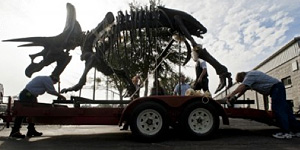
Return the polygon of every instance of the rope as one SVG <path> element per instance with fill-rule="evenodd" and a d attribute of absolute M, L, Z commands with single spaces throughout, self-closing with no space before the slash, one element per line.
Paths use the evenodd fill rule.
<path fill-rule="evenodd" d="M 93 45 L 96 44 L 96 41 L 103 40 L 104 40 L 104 36 L 106 36 L 109 32 L 111 30 L 111 26 L 113 25 L 112 23 L 109 27 L 105 28 L 105 30 L 103 31 L 98 32 L 100 33 L 95 32 L 98 30 L 92 30 L 92 35 L 93 33 L 96 37 L 93 43 Z M 162 58 L 162 59 L 156 67 L 151 71 L 150 72 L 152 73 L 158 69 L 158 68 L 161 64 L 169 55 L 170 54 L 174 51 L 172 50 L 170 50 L 165 57 Z M 140 85 L 130 97 L 130 99 L 133 98 L 134 95 L 140 90 L 141 86 Z M 109 58 L 103 57 L 104 59 L 107 63 L 107 64 L 110 68 L 113 68 L 112 66 L 108 60 L 107 59 Z M 150 77 L 146 76 L 148 77 L 141 83 L 145 84 L 145 83 L 148 79 Z M 170 24 L 171 28 L 173 28 L 173 27 L 168 17 L 167 16 L 168 21 Z M 101 52 L 104 57 L 105 55 L 103 51 L 99 51 Z M 112 69 L 112 71 L 115 75 L 117 73 Z M 117 76 L 116 76 L 119 81 L 121 79 Z M 164 14 L 165 16 L 165 12 L 162 10 L 161 10 Z M 164 51 L 160 54 L 160 56 L 162 55 Z M 116 23 L 116 26 L 120 25 Z M 159 12 L 158 13 L 159 15 Z M 114 38 L 113 39 L 114 41 Z"/>
<path fill-rule="evenodd" d="M 100 39 L 101 39 L 101 36 L 106 35 L 107 35 L 108 32 L 104 32 L 104 34 L 102 30 L 101 32 L 103 33 L 98 33 L 98 36 L 96 32 L 95 34 L 95 31 L 92 31 L 93 34 L 97 37 L 94 41 L 94 43 Z M 151 71 L 149 72 L 154 72 L 156 69 L 157 71 L 158 66 L 160 66 L 160 65 L 165 59 L 172 51 L 171 51 L 164 57 L 163 58 L 153 71 Z M 139 86 L 135 91 L 134 93 L 130 95 L 130 99 L 140 90 L 141 86 Z M 107 63 L 107 65 L 111 68 L 113 68 L 111 64 L 108 61 L 106 57 L 104 57 L 104 59 Z M 145 84 L 145 83 L 148 79 L 148 77 L 141 83 Z M 112 69 L 113 73 L 115 74 L 117 73 L 113 70 L 115 69 Z M 102 50 L 101 52 L 103 56 L 105 56 Z M 121 79 L 117 76 L 116 76 L 119 81 Z M 116 24 L 117 27 L 120 24 Z M 160 55 L 161 56 L 163 53 L 160 54 Z M 111 29 L 111 28 L 112 27 L 108 28 Z M 100 34 L 100 38 L 99 36 Z"/>
<path fill-rule="evenodd" d="M 107 63 L 107 64 L 111 69 L 114 74 L 116 74 L 115 69 L 114 71 L 113 67 L 108 60 L 108 58 L 106 58 L 104 52 L 102 51 L 100 51 L 103 56 L 103 58 Z M 116 76 L 118 80 L 121 80 L 117 75 Z M 114 39 L 113 37 L 112 40 Z M 117 25 L 118 25 L 118 24 L 117 23 Z M 136 92 L 135 91 L 135 93 L 136 93 Z M 131 96 L 132 98 L 132 95 Z"/>
<path fill-rule="evenodd" d="M 168 52 L 166 56 L 162 58 L 162 59 L 155 68 L 151 71 L 149 72 L 153 73 L 157 70 L 161 63 L 173 52 L 174 52 L 174 50 L 170 50 L 170 52 Z M 130 99 L 133 98 L 134 95 L 140 90 L 141 86 L 139 86 L 136 90 L 130 97 Z M 148 79 L 150 77 L 147 77 L 143 82 L 144 85 L 145 83 Z"/>

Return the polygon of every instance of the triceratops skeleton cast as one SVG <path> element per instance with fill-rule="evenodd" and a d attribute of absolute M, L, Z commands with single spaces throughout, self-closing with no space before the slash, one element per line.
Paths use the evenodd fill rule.
<path fill-rule="evenodd" d="M 31 55 L 32 63 L 26 69 L 25 73 L 29 78 L 35 72 L 40 71 L 43 67 L 57 61 L 57 65 L 52 74 L 59 77 L 72 58 L 68 52 L 78 46 L 81 46 L 81 60 L 85 60 L 85 70 L 78 83 L 72 87 L 64 89 L 61 92 L 76 91 L 81 89 L 86 82 L 86 77 L 89 70 L 93 67 L 107 76 L 115 74 L 126 83 L 128 92 L 132 95 L 135 91 L 135 87 L 129 77 L 127 68 L 116 68 L 109 64 L 111 57 L 107 57 L 117 53 L 118 56 L 125 55 L 124 57 L 135 57 L 131 55 L 128 55 L 129 51 L 133 51 L 139 48 L 142 51 L 138 53 L 144 58 L 143 54 L 151 53 L 152 48 L 156 46 L 160 36 L 166 35 L 152 31 L 162 28 L 168 29 L 168 33 L 179 35 L 185 37 L 184 42 L 187 48 L 188 53 L 184 63 L 185 65 L 190 59 L 193 53 L 193 59 L 201 58 L 206 61 L 214 67 L 220 79 L 220 83 L 216 91 L 217 92 L 226 86 L 226 78 L 230 87 L 232 84 L 231 76 L 226 67 L 221 64 L 213 57 L 199 44 L 197 44 L 192 35 L 202 38 L 202 34 L 206 34 L 207 30 L 200 22 L 190 15 L 184 12 L 159 6 L 157 7 L 150 6 L 150 9 L 146 8 L 131 10 L 130 13 L 119 11 L 116 20 L 114 16 L 110 11 L 106 14 L 104 19 L 99 23 L 97 27 L 90 31 L 86 32 L 82 32 L 80 25 L 76 19 L 76 14 L 74 6 L 68 2 L 67 7 L 67 21 L 63 32 L 57 36 L 51 37 L 34 37 L 6 40 L 4 41 L 27 42 L 32 42 L 20 46 L 43 46 L 44 50 L 39 53 Z M 43 56 L 43 60 L 35 64 L 34 59 L 38 56 Z M 171 40 L 165 49 L 164 53 L 170 48 L 174 40 Z M 137 45 L 137 40 L 145 40 L 144 44 Z M 189 42 L 192 44 L 193 49 L 191 50 Z"/>

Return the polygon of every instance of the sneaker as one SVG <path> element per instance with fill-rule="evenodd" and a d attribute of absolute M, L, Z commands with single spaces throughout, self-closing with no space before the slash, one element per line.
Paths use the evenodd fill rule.
<path fill-rule="evenodd" d="M 291 139 L 292 138 L 292 134 L 288 133 L 284 133 L 280 132 L 278 133 L 272 135 L 272 136 L 279 139 Z"/>
<path fill-rule="evenodd" d="M 42 132 L 38 132 L 35 130 L 28 130 L 27 134 L 25 135 L 28 137 L 33 137 L 42 136 L 43 133 Z"/>
<path fill-rule="evenodd" d="M 297 133 L 291 132 L 292 137 L 296 137 L 300 138 L 300 132 L 295 132 Z"/>
<path fill-rule="evenodd" d="M 128 130 L 129 126 L 126 122 L 123 127 L 124 128 L 119 129 L 122 131 L 123 130 Z"/>
<path fill-rule="evenodd" d="M 19 132 L 13 132 L 15 133 L 11 133 L 9 137 L 12 138 L 20 138 L 24 139 L 25 137 L 25 135 L 24 135 Z"/>

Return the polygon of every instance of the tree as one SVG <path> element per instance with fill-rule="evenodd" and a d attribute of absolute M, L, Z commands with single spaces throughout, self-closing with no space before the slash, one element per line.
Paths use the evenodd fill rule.
<path fill-rule="evenodd" d="M 166 75 L 165 73 L 163 79 L 162 77 L 160 82 L 162 86 L 163 87 L 164 87 L 165 94 L 168 95 L 173 95 L 173 92 L 176 85 L 179 81 L 179 74 L 175 72 L 168 72 Z M 186 77 L 186 83 L 190 84 L 191 85 L 194 81 L 194 80 L 188 77 Z"/>
<path fill-rule="evenodd" d="M 167 28 L 151 28 L 147 27 L 143 28 L 138 28 L 138 22 L 147 20 L 155 17 L 155 13 L 157 10 L 157 6 L 162 5 L 161 1 L 149 0 L 150 6 L 141 7 L 137 2 L 130 3 L 129 6 L 131 9 L 129 14 L 126 10 L 125 14 L 119 12 L 115 22 L 122 24 L 124 26 L 131 26 L 132 28 L 122 31 L 118 25 L 112 29 L 112 34 L 108 37 L 107 41 L 117 41 L 109 45 L 102 44 L 102 48 L 109 46 L 110 51 L 104 51 L 108 64 L 114 68 L 119 69 L 123 69 L 130 78 L 138 74 L 145 80 L 145 85 L 144 83 L 145 91 L 144 96 L 148 95 L 149 80 L 144 79 L 149 79 L 149 73 L 155 73 L 152 71 L 156 70 L 156 74 L 155 78 L 161 78 L 163 82 L 162 85 L 171 86 L 166 89 L 174 88 L 173 84 L 174 76 L 174 67 L 171 65 L 183 63 L 180 57 L 186 57 L 187 53 L 183 46 L 182 54 L 173 49 L 179 49 L 175 46 L 172 46 L 169 51 L 168 56 L 164 59 L 158 60 L 159 56 L 172 38 L 172 35 Z M 115 88 L 119 91 L 121 96 L 124 95 L 123 92 L 127 85 L 123 83 L 115 76 L 110 76 L 108 81 L 111 87 Z M 169 85 L 168 81 L 172 81 L 172 85 Z M 144 16 L 143 20 L 141 20 L 140 16 Z M 138 18 L 140 20 L 134 20 Z M 121 101 L 122 97 L 120 97 Z"/>

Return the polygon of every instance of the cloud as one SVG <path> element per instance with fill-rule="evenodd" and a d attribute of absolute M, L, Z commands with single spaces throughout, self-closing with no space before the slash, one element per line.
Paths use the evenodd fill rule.
<path fill-rule="evenodd" d="M 228 0 L 224 1 L 216 0 L 203 1 L 195 0 L 162 0 L 163 4 L 167 7 L 181 10 L 190 13 L 208 29 L 208 33 L 204 35 L 204 39 L 195 38 L 198 43 L 202 43 L 215 58 L 228 67 L 229 71 L 234 74 L 239 71 L 245 71 L 250 70 L 296 36 L 299 36 L 300 12 L 300 0 L 288 0 L 284 1 L 280 0 Z M 52 36 L 61 32 L 64 26 L 66 14 L 65 3 L 70 2 L 75 6 L 77 13 L 77 18 L 81 25 L 84 31 L 93 29 L 103 18 L 108 11 L 112 11 L 115 15 L 118 10 L 125 10 L 129 8 L 128 4 L 130 0 L 123 1 L 115 0 L 105 1 L 93 0 L 85 1 L 79 0 L 41 1 L 25 1 L 12 0 L 8 1 L 0 1 L 0 13 L 1 17 L 0 36 L 1 40 L 10 38 L 14 38 L 30 36 Z M 1 43 L 1 49 L 5 49 L 5 54 L 1 50 L 1 55 L 8 59 L 1 59 L 1 64 L 16 64 L 11 66 L 17 68 L 15 75 L 20 77 L 14 80 L 17 86 L 17 82 L 23 83 L 16 89 L 22 89 L 27 80 L 24 76 L 24 71 L 29 62 L 28 53 L 34 52 L 16 48 L 17 43 Z M 211 90 L 215 90 L 218 82 L 218 78 L 215 74 L 214 70 L 210 65 L 209 69 Z M 17 54 L 20 61 L 19 67 L 17 67 L 17 62 L 11 59 Z M 10 86 L 10 82 L 6 82 L 4 78 L 11 75 L 2 76 L 1 82 L 5 82 L 4 86 Z M 14 91 L 15 87 L 11 86 L 7 91 L 14 94 L 20 91 Z M 137 1 L 143 5 L 148 4 L 148 0 Z M 73 70 L 68 66 L 64 74 L 73 74 L 71 73 L 65 73 Z M 77 56 L 70 62 L 76 64 Z M 194 77 L 194 68 L 189 76 Z M 74 78 L 71 82 L 75 83 L 79 80 Z M 12 68 L 8 66 L 2 67 L 6 69 Z M 53 70 L 50 68 L 46 74 Z M 78 75 L 80 77 L 81 71 Z"/>
<path fill-rule="evenodd" d="M 285 44 L 295 36 L 300 34 L 295 33 L 292 35 L 285 34 L 290 30 L 290 26 L 295 23 L 295 16 L 291 15 L 296 8 L 290 9 L 291 7 L 285 4 L 290 2 L 275 1 L 275 2 L 269 0 L 265 1 L 257 1 L 259 0 L 249 1 L 245 0 L 237 1 L 230 0 L 225 2 L 213 1 L 205 1 L 201 8 L 197 11 L 194 11 L 194 15 L 208 28 L 208 33 L 203 37 L 205 38 L 202 42 L 212 55 L 216 57 L 219 61 L 226 65 L 230 71 L 234 74 L 239 71 L 245 71 L 253 68 L 273 53 L 278 50 L 279 47 Z M 214 80 L 215 83 L 209 84 L 215 86 L 218 80 Z M 290 1 L 293 3 L 297 3 L 296 1 Z M 298 10 L 300 6 L 298 2 Z M 214 72 L 212 69 L 210 72 Z"/>

